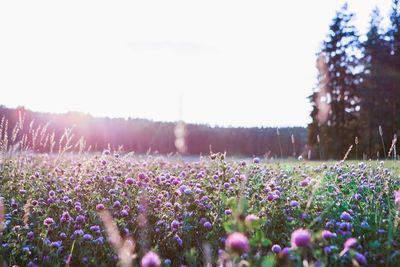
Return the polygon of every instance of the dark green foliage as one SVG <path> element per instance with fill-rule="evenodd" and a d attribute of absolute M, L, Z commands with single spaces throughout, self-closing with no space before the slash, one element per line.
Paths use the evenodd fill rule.
<path fill-rule="evenodd" d="M 317 135 L 319 135 L 321 140 L 320 146 L 323 153 L 323 158 L 339 158 L 343 156 L 354 138 L 356 131 L 356 116 L 358 103 L 357 92 L 357 86 L 360 81 L 357 53 L 359 52 L 359 44 L 357 32 L 352 23 L 353 14 L 347 10 L 347 5 L 344 5 L 341 10 L 337 12 L 330 26 L 329 33 L 326 40 L 322 43 L 322 48 L 318 55 L 319 59 L 317 65 L 320 74 L 317 88 L 309 98 L 313 106 L 311 116 L 313 121 L 309 126 L 309 143 L 312 145 L 317 145 Z"/>
<path fill-rule="evenodd" d="M 314 158 L 343 158 L 350 145 L 354 145 L 355 136 L 360 141 L 349 157 L 356 158 L 356 149 L 359 157 L 374 158 L 378 155 L 382 158 L 386 158 L 392 142 L 394 134 L 399 134 L 400 120 L 400 4 L 399 0 L 394 0 L 390 19 L 391 23 L 387 30 L 382 29 L 381 24 L 382 18 L 378 9 L 373 10 L 368 31 L 361 44 L 354 27 L 351 23 L 352 15 L 347 9 L 346 5 L 337 13 L 330 27 L 328 36 L 321 49 L 317 66 L 320 74 L 317 88 L 309 98 L 313 108 L 311 113 L 312 121 L 308 127 L 308 141 L 315 149 Z M 325 116 L 320 115 L 324 112 L 324 108 L 329 110 Z M 317 134 L 321 142 L 317 143 Z"/>

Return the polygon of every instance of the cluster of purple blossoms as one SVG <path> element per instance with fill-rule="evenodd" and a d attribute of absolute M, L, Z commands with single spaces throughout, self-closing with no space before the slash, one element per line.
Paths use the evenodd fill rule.
<path fill-rule="evenodd" d="M 47 217 L 44 221 L 44 225 L 47 226 L 49 226 L 55 223 L 54 219 L 50 217 Z"/>
<path fill-rule="evenodd" d="M 61 224 L 65 224 L 71 221 L 72 219 L 72 218 L 68 211 L 64 211 L 66 212 L 63 212 L 61 216 L 60 221 Z"/>
<path fill-rule="evenodd" d="M 128 178 L 125 180 L 125 184 L 129 185 L 133 185 L 135 182 L 136 181 L 132 178 Z"/>
<path fill-rule="evenodd" d="M 175 221 L 172 221 L 171 225 L 171 229 L 174 231 L 177 231 L 180 225 L 180 224 L 177 220 L 173 220 Z"/>

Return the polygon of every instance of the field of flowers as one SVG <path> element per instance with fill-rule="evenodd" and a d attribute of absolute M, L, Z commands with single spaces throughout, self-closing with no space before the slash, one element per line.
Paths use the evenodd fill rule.
<path fill-rule="evenodd" d="M 226 158 L 223 154 L 216 154 L 191 162 L 178 159 L 153 155 L 137 156 L 130 154 L 120 155 L 106 151 L 100 154 L 70 154 L 61 156 L 29 153 L 3 158 L 0 167 L 0 232 L 0 259 L 4 266 L 153 266 L 382 266 L 400 266 L 400 247 L 399 216 L 400 194 L 395 192 L 400 189 L 399 171 L 394 162 L 342 162 L 326 164 L 306 161 L 271 163 L 256 158 L 252 161 L 243 161 Z"/>

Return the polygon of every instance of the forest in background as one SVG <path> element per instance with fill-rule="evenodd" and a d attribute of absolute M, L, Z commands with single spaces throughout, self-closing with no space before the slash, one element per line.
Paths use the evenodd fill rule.
<path fill-rule="evenodd" d="M 22 108 L 11 109 L 0 105 L 0 129 L 3 128 L 3 132 L 7 132 L 7 137 L 9 145 L 24 143 L 29 144 L 30 148 L 37 152 L 58 152 L 59 146 L 58 142 L 66 132 L 65 129 L 71 129 L 71 150 L 77 151 L 82 146 L 91 151 L 100 151 L 104 149 L 121 150 L 128 152 L 145 153 L 149 151 L 167 154 L 179 151 L 176 143 L 177 139 L 183 138 L 185 149 L 180 153 L 191 155 L 207 155 L 211 152 L 227 152 L 228 155 L 247 156 L 286 157 L 301 155 L 305 153 L 307 130 L 302 127 L 268 128 L 218 127 L 196 124 L 186 124 L 174 122 L 158 122 L 144 119 L 100 118 L 85 114 L 74 112 L 58 114 L 35 112 Z M 67 138 L 63 137 L 62 146 L 64 146 Z M 7 130 L 4 125 L 8 121 Z M 22 140 L 25 136 L 28 140 Z M 51 142 L 55 142 L 52 148 Z"/>

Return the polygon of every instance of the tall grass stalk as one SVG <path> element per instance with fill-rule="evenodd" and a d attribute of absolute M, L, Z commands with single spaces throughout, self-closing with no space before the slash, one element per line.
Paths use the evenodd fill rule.
<path fill-rule="evenodd" d="M 392 143 L 388 153 L 387 157 L 390 157 L 390 154 L 393 154 L 393 160 L 396 160 L 396 148 L 397 136 L 395 133 L 392 140 Z"/>
<path fill-rule="evenodd" d="M 291 137 L 291 141 L 293 149 L 293 157 L 296 157 L 295 142 L 294 136 L 292 133 Z"/>
<path fill-rule="evenodd" d="M 355 140 L 356 157 L 356 160 L 358 160 L 358 138 L 356 135 Z"/>
<path fill-rule="evenodd" d="M 277 134 L 278 140 L 280 152 L 281 159 L 283 158 L 283 154 L 281 142 L 280 137 L 280 132 L 278 127 L 276 133 L 277 131 Z"/>
<path fill-rule="evenodd" d="M 386 158 L 386 152 L 383 136 L 383 131 L 381 125 L 379 125 L 379 133 L 382 144 L 384 154 L 385 160 Z"/>
<path fill-rule="evenodd" d="M 317 134 L 317 139 L 319 154 L 319 159 L 322 160 L 322 155 L 321 146 L 321 142 L 319 134 Z"/>

